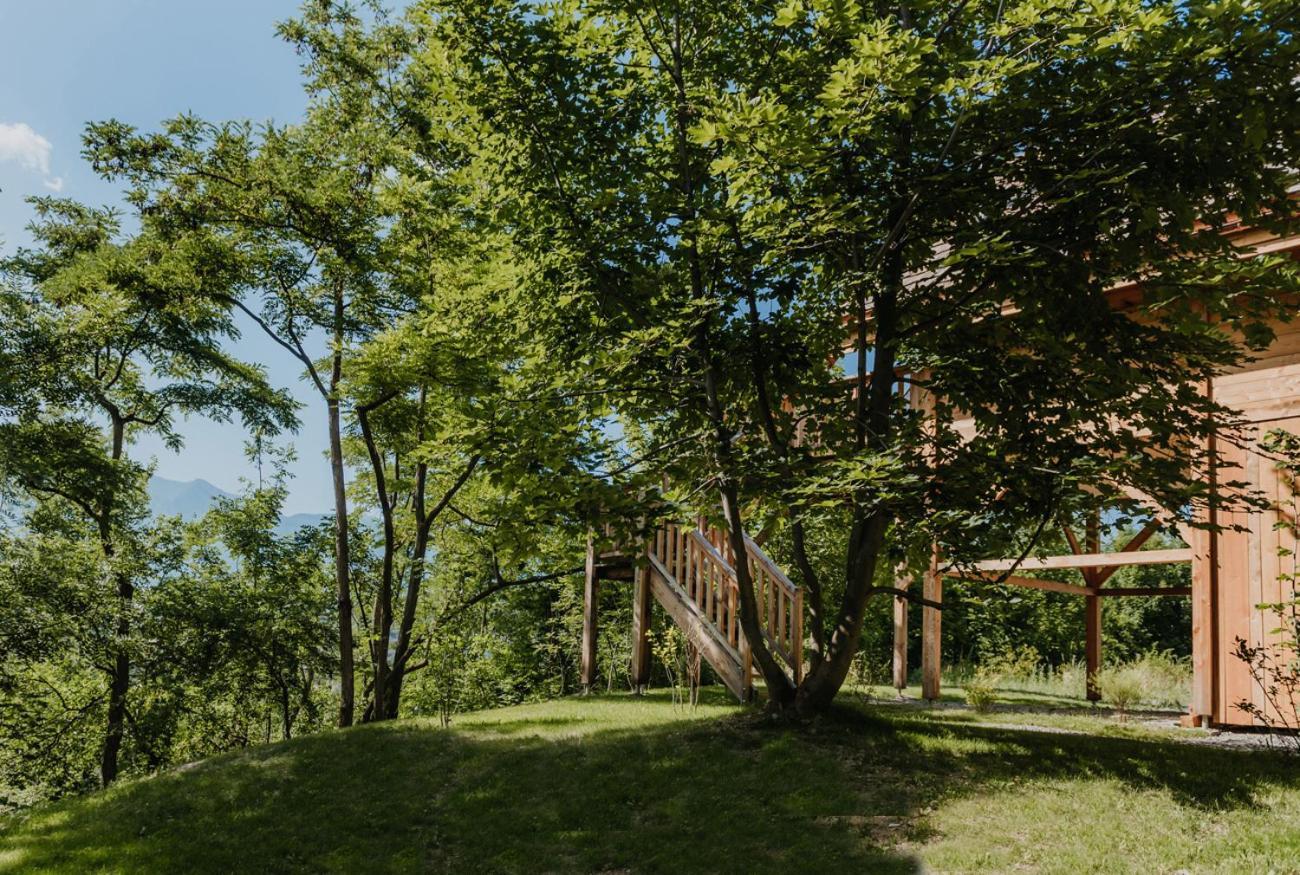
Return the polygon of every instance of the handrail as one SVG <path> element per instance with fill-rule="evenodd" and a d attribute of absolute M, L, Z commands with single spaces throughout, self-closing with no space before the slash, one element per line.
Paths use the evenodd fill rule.
<path fill-rule="evenodd" d="M 702 520 L 696 527 L 667 524 L 654 534 L 646 551 L 657 571 L 677 586 L 697 617 L 712 627 L 726 643 L 729 651 L 741 660 L 745 677 L 749 677 L 752 670 L 749 648 L 739 622 L 739 587 L 729 540 L 720 529 L 705 526 Z M 791 668 L 796 684 L 802 679 L 803 593 L 753 540 L 746 537 L 746 555 L 759 607 L 763 637 L 773 651 Z"/>

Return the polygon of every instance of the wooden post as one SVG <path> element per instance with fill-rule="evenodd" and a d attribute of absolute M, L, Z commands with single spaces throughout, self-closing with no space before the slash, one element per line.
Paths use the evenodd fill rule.
<path fill-rule="evenodd" d="M 1218 536 L 1212 531 L 1199 527 L 1188 534 L 1188 541 L 1194 552 L 1191 571 L 1191 612 L 1192 616 L 1191 641 L 1193 679 L 1188 717 L 1193 726 L 1208 725 L 1216 719 L 1223 719 L 1218 713 L 1216 698 L 1218 665 L 1217 630 Z M 1207 440 L 1206 479 L 1213 497 L 1217 488 L 1217 472 L 1212 460 L 1217 449 L 1215 437 L 1211 435 Z M 1201 522 L 1210 526 L 1217 524 L 1217 514 L 1211 506 L 1201 511 Z M 1213 399 L 1213 382 L 1206 380 L 1203 391 L 1207 397 Z"/>
<path fill-rule="evenodd" d="M 1089 701 L 1097 701 L 1101 698 L 1096 677 L 1101 669 L 1102 602 L 1100 597 L 1094 594 L 1085 595 L 1085 651 L 1086 673 L 1086 696 Z M 1100 553 L 1100 511 L 1092 511 L 1087 519 L 1085 540 L 1087 553 L 1093 554 Z M 1097 587 L 1097 570 L 1089 568 L 1081 571 L 1089 588 Z"/>
<path fill-rule="evenodd" d="M 584 587 L 583 633 L 582 638 L 580 679 L 584 692 L 589 692 L 595 682 L 597 667 L 597 622 L 599 590 L 594 538 L 589 536 L 587 550 Z"/>
<path fill-rule="evenodd" d="M 893 684 L 901 697 L 908 681 L 908 613 L 909 603 L 906 598 L 896 596 L 893 605 L 893 662 L 892 666 Z M 906 564 L 900 566 L 895 585 L 901 589 L 907 589 L 911 583 L 906 574 Z"/>
<path fill-rule="evenodd" d="M 922 696 L 928 701 L 936 701 L 940 694 L 941 660 L 941 610 L 925 604 L 922 608 Z M 936 544 L 932 551 L 930 564 L 922 578 L 922 595 L 926 600 L 938 603 L 942 601 L 942 579 L 938 570 L 938 549 Z"/>
<path fill-rule="evenodd" d="M 651 667 L 651 651 L 649 637 L 652 616 L 651 609 L 651 591 L 649 579 L 650 570 L 648 566 L 636 568 L 634 572 L 633 593 L 631 673 L 631 682 L 636 693 L 643 693 L 649 682 Z"/>

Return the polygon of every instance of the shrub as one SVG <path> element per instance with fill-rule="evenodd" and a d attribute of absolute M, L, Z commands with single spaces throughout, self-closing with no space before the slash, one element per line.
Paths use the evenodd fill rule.
<path fill-rule="evenodd" d="M 1122 666 L 1105 668 L 1098 672 L 1096 679 L 1096 685 L 1104 701 L 1113 706 L 1122 720 L 1131 708 L 1142 700 L 1146 676 L 1139 663 L 1133 663 Z"/>
<path fill-rule="evenodd" d="M 1038 680 L 1041 660 L 1039 650 L 1030 644 L 1017 649 L 1009 648 L 982 663 L 992 675 L 996 675 L 998 680 L 1029 681 Z"/>
<path fill-rule="evenodd" d="M 967 704 L 979 713 L 985 713 L 991 710 L 997 698 L 997 688 L 1001 678 L 998 673 L 982 666 L 967 680 L 964 687 Z"/>

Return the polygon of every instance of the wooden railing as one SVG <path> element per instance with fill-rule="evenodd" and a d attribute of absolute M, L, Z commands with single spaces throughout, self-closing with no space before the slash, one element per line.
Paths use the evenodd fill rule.
<path fill-rule="evenodd" d="M 712 626 L 742 664 L 746 678 L 752 670 L 749 647 L 739 623 L 739 589 L 735 571 L 734 555 L 725 532 L 702 525 L 694 527 L 669 524 L 655 532 L 648 550 L 652 560 L 671 576 L 695 608 L 700 619 Z M 746 552 L 766 643 L 790 668 L 797 684 L 802 677 L 803 593 L 751 539 L 746 538 Z"/>

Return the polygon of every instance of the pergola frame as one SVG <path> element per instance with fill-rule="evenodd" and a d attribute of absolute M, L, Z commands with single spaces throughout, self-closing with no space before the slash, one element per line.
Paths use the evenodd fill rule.
<path fill-rule="evenodd" d="M 1064 519 L 1060 524 L 1072 553 L 1051 556 L 981 561 L 969 570 L 941 571 L 937 548 L 922 577 L 923 597 L 929 602 L 941 602 L 944 578 L 1002 584 L 1081 596 L 1085 599 L 1085 654 L 1088 700 L 1096 701 L 1101 697 L 1095 680 L 1101 667 L 1102 641 L 1101 599 L 1122 596 L 1192 596 L 1193 587 L 1105 587 L 1106 582 L 1121 568 L 1143 565 L 1192 563 L 1195 554 L 1192 548 L 1143 551 L 1139 549 L 1163 526 L 1156 517 L 1116 552 L 1100 552 L 1100 512 L 1095 512 L 1088 518 L 1083 543 Z M 921 657 L 922 697 L 931 701 L 939 699 L 941 668 L 941 608 L 923 604 Z M 893 681 L 900 691 L 906 686 L 908 675 L 907 655 L 908 599 L 895 597 L 894 616 Z M 1063 569 L 1079 570 L 1085 582 L 1081 585 L 1026 576 L 1007 572 Z M 910 580 L 899 580 L 900 589 L 910 585 Z"/>

